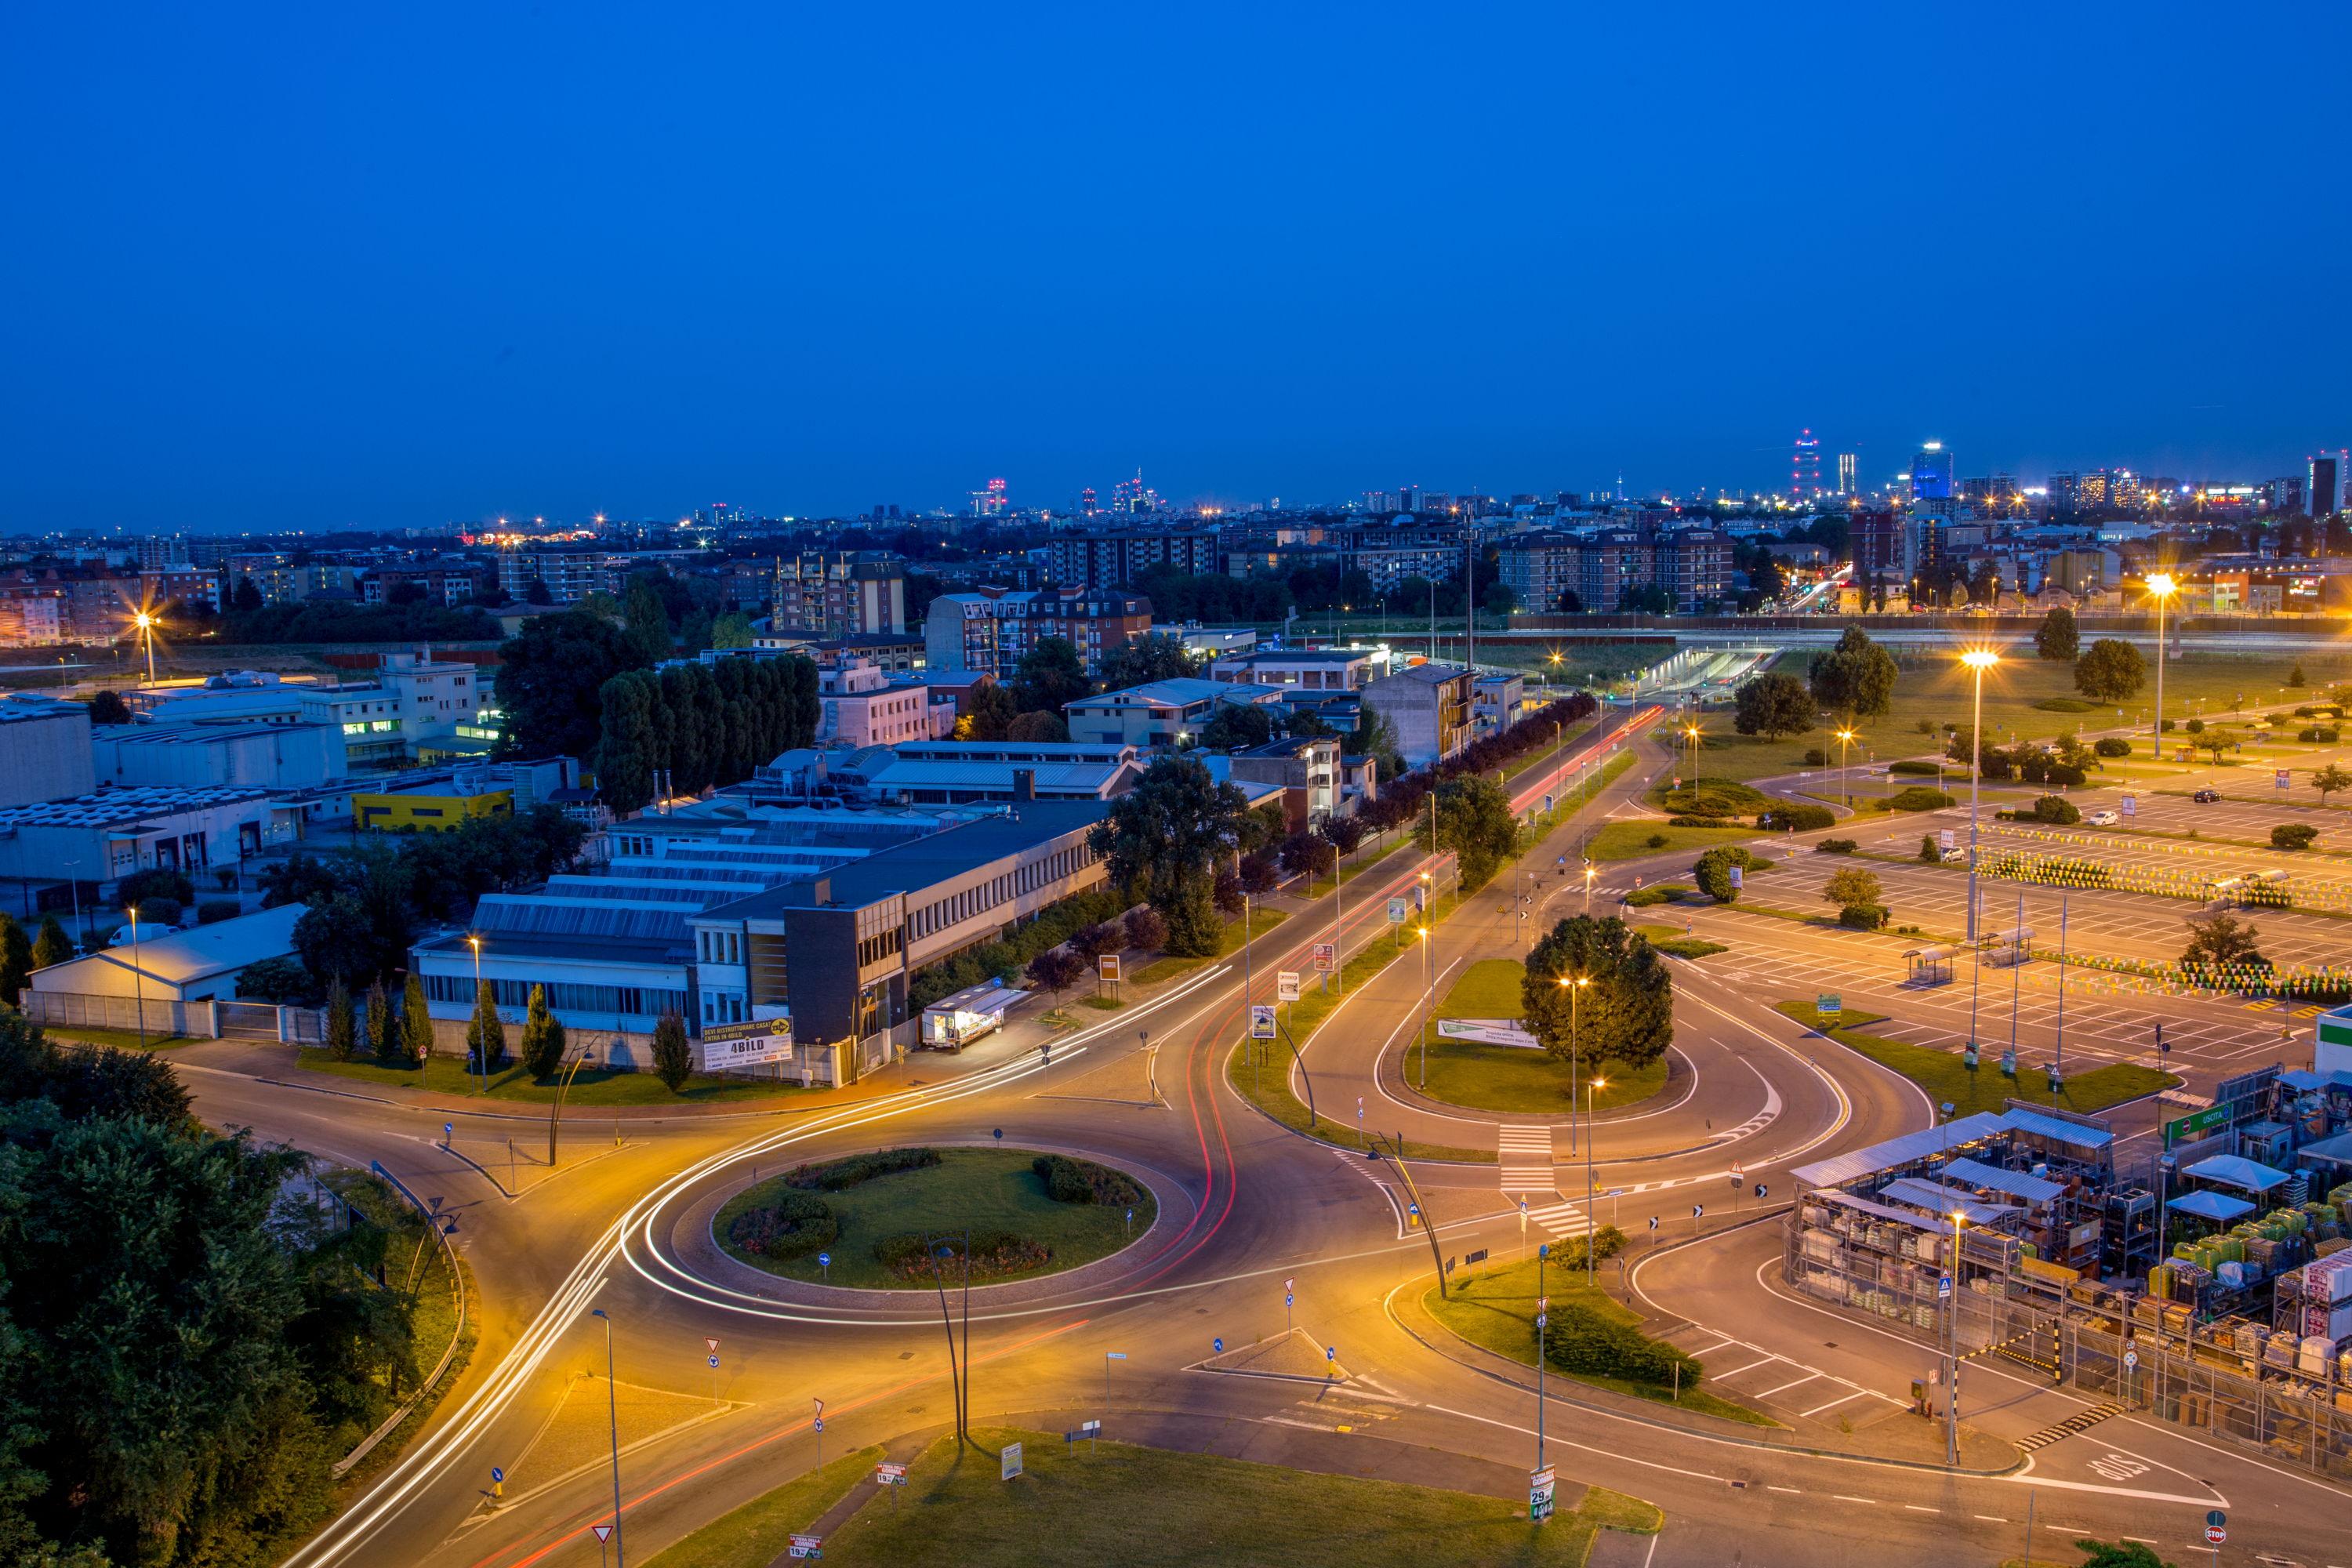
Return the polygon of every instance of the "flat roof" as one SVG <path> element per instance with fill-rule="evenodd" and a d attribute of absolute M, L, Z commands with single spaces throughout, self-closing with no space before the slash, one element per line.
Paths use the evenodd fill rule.
<path fill-rule="evenodd" d="M 1102 817 L 1105 807 L 1097 802 L 1022 802 L 1008 814 L 981 818 L 881 852 L 838 869 L 711 907 L 704 915 L 735 919 L 768 918 L 788 909 L 815 909 L 815 881 L 829 881 L 830 907 L 855 909 L 873 903 L 892 893 L 915 893 L 1037 846 L 1088 827 Z"/>
<path fill-rule="evenodd" d="M 2010 1122 L 2000 1113 L 1977 1112 L 1937 1127 L 1921 1130 L 1791 1170 L 1791 1178 L 1806 1186 L 1834 1186 L 1966 1148 L 2012 1130 Z"/>
<path fill-rule="evenodd" d="M 0 808 L 0 826 L 104 827 L 130 825 L 155 817 L 265 799 L 274 793 L 258 787 L 218 786 L 172 787 L 142 785 L 104 790 L 64 799 Z"/>
<path fill-rule="evenodd" d="M 162 747 L 217 744 L 260 736 L 272 736 L 292 731 L 327 731 L 331 726 L 314 723 L 280 724 L 257 721 L 207 722 L 188 721 L 100 726 L 92 735 L 95 742 L 107 744 Z"/>
<path fill-rule="evenodd" d="M 182 985 L 293 952 L 292 930 L 308 908 L 299 903 L 280 906 L 180 932 L 140 941 L 135 948 L 130 943 L 107 948 L 33 972 L 37 974 L 68 971 L 78 965 L 109 965 L 135 972 L 160 984 Z"/>

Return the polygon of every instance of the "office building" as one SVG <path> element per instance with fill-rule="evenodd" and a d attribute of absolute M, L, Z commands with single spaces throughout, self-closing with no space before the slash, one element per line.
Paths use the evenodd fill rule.
<path fill-rule="evenodd" d="M 1858 494 L 1858 454 L 1844 451 L 1836 455 L 1836 493 L 1841 497 L 1851 497 Z"/>
<path fill-rule="evenodd" d="M 1911 495 L 1914 500 L 1949 500 L 1954 496 L 1953 453 L 1940 442 L 1926 442 L 1913 460 L 1911 473 Z"/>
<path fill-rule="evenodd" d="M 2352 510 L 2352 450 L 2320 451 L 2309 459 L 2305 489 L 2308 515 L 2320 519 L 2340 511 Z"/>
<path fill-rule="evenodd" d="M 1080 699 L 1063 705 L 1073 742 L 1132 745 L 1146 750 L 1166 750 L 1194 743 L 1219 707 L 1227 703 L 1278 708 L 1283 693 L 1279 688 L 1180 677 Z"/>
<path fill-rule="evenodd" d="M 1286 696 L 1294 691 L 1354 691 L 1389 670 L 1390 657 L 1386 649 L 1364 648 L 1308 649 L 1272 647 L 1225 655 L 1212 661 L 1204 674 L 1214 681 L 1285 689 Z"/>
<path fill-rule="evenodd" d="M 1286 825 L 1296 832 L 1352 809 L 1355 802 L 1342 799 L 1341 743 L 1337 738 L 1299 736 L 1275 739 L 1262 744 L 1234 751 L 1228 763 L 1234 782 L 1276 785 L 1281 789 Z"/>
<path fill-rule="evenodd" d="M 1104 532 L 1073 532 L 1055 535 L 1047 545 L 1047 580 L 1058 587 L 1096 588 L 1126 588 L 1154 569 L 1205 576 L 1219 570 L 1219 531 L 1212 528 L 1195 530 L 1142 529 Z"/>
<path fill-rule="evenodd" d="M 89 794 L 100 781 L 93 765 L 92 736 L 121 726 L 92 728 L 87 705 L 19 692 L 0 700 L 0 806 L 15 806 Z"/>
<path fill-rule="evenodd" d="M 31 906 L 43 910 L 65 907 L 68 879 L 108 897 L 116 882 L 138 870 L 162 867 L 196 875 L 299 838 L 300 809 L 259 788 L 131 788 L 102 790 L 73 797 L 0 808 L 0 879 L 31 886 L 37 894 Z"/>
<path fill-rule="evenodd" d="M 383 654 L 373 681 L 338 685 L 286 680 L 275 672 L 234 671 L 214 676 L 196 685 L 163 684 L 134 689 L 125 696 L 133 711 L 156 723 L 247 721 L 288 724 L 325 723 L 341 729 L 349 763 L 355 768 L 392 766 L 414 759 L 422 744 L 454 738 L 460 724 L 471 726 L 483 706 L 481 668 L 468 661 L 434 659 L 428 647 Z"/>
<path fill-rule="evenodd" d="M 1104 653 L 1141 637 L 1151 630 L 1151 604 L 1141 595 L 1102 590 L 1063 588 L 1023 591 L 986 586 L 971 592 L 940 595 L 932 601 L 926 624 L 927 657 L 932 672 L 971 671 L 1011 682 L 1023 658 L 1044 638 L 1063 637 L 1075 645 L 1088 673 L 1098 671 Z"/>

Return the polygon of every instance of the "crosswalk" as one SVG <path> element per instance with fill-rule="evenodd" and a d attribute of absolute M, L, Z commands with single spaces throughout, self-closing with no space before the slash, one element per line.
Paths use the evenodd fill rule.
<path fill-rule="evenodd" d="M 1551 1129 L 1547 1125 L 1505 1126 L 1497 1128 L 1497 1157 L 1500 1185 L 1504 1192 L 1543 1193 L 1556 1191 Z"/>
<path fill-rule="evenodd" d="M 2124 1411 L 2126 1407 L 2118 1403 L 2101 1403 L 2019 1440 L 2016 1445 L 2022 1452 L 2031 1453 L 2075 1435 Z"/>
<path fill-rule="evenodd" d="M 1575 1203 L 1564 1202 L 1531 1208 L 1527 1211 L 1528 1220 L 1556 1237 L 1571 1236 L 1582 1237 L 1593 1229 L 1592 1222 Z"/>

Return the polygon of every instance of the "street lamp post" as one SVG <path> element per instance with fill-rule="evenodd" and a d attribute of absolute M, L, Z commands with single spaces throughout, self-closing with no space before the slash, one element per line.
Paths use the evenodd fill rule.
<path fill-rule="evenodd" d="M 2158 630 L 2156 707 L 2153 723 L 2155 755 L 2159 762 L 2162 758 L 2162 727 L 2163 690 L 2167 647 L 2165 633 L 2165 603 L 2177 588 L 2177 582 L 2169 574 L 2158 573 L 2147 577 L 2147 588 L 2157 603 Z"/>
<path fill-rule="evenodd" d="M 149 685 L 153 686 L 156 680 L 153 652 L 153 629 L 157 618 L 143 610 L 135 615 L 134 623 L 140 633 L 145 647 Z"/>
<path fill-rule="evenodd" d="M 1538 1273 L 1536 1321 L 1538 1340 L 1538 1444 L 1536 1469 L 1543 1469 L 1545 1461 L 1545 1424 L 1546 1399 L 1544 1391 L 1547 1304 L 1544 1293 L 1544 1271 L 1549 1247 L 1548 1242 L 1538 1247 Z"/>
<path fill-rule="evenodd" d="M 1947 1410 L 1948 1465 L 1958 1466 L 1957 1433 L 1958 1403 L 1958 1354 L 1957 1347 L 1957 1325 L 1961 1285 L 1960 1273 L 1960 1233 L 1966 1218 L 1961 1211 L 1954 1210 L 1950 1216 L 1953 1226 L 1953 1247 L 1949 1268 L 1951 1289 L 1948 1323 L 1948 1371 Z"/>
<path fill-rule="evenodd" d="M 611 1444 L 611 1464 L 614 1502 L 613 1542 L 615 1557 L 615 1568 L 626 1568 L 623 1541 L 621 1495 L 618 1460 L 616 1394 L 614 1377 L 612 1320 L 603 1309 L 593 1309 L 591 1315 L 604 1321 L 606 1329 L 607 1352 L 608 1421 Z"/>
<path fill-rule="evenodd" d="M 142 1048 L 145 1049 L 146 1040 L 143 1023 L 143 985 L 138 927 L 139 910 L 137 904 L 132 902 L 128 909 L 132 935 L 134 994 L 134 1015 Z"/>
<path fill-rule="evenodd" d="M 1840 729 L 1836 734 L 1841 743 L 1839 778 L 1839 788 L 1845 805 L 1852 806 L 1852 796 L 1847 788 L 1847 751 L 1850 744 L 1856 737 L 1856 732 L 1849 727 Z"/>
<path fill-rule="evenodd" d="M 1580 991 L 1590 984 L 1589 976 L 1570 977 L 1562 974 L 1559 983 L 1570 994 L 1571 1005 L 1571 1111 L 1570 1121 L 1571 1152 L 1576 1149 L 1577 1129 L 1573 1088 L 1578 1079 L 1578 1000 Z"/>
<path fill-rule="evenodd" d="M 1606 1079 L 1598 1077 L 1588 1085 L 1587 1094 L 1585 1153 L 1587 1180 L 1586 1220 L 1587 1233 L 1588 1289 L 1594 1288 L 1597 1224 L 1591 1212 L 1595 1187 L 1593 1170 L 1593 1099 L 1595 1091 L 1605 1086 Z"/>
<path fill-rule="evenodd" d="M 1430 969 L 1431 962 L 1430 930 L 1426 923 L 1418 930 L 1423 958 L 1424 978 L 1423 1016 L 1422 1021 L 1419 1086 L 1425 1092 L 1427 1049 L 1433 988 Z"/>
<path fill-rule="evenodd" d="M 481 945 L 478 934 L 469 933 L 466 939 L 472 952 L 474 977 L 476 981 L 475 1004 L 478 1014 L 480 1005 L 481 987 L 480 956 Z M 475 1051 L 483 1083 L 483 1092 L 487 1092 L 488 1068 L 487 1041 L 480 1037 L 478 1026 Z"/>
<path fill-rule="evenodd" d="M 1984 671 L 1999 661 L 1999 655 L 1990 650 L 1978 649 L 1962 654 L 1962 661 L 1974 674 L 1974 689 L 1970 734 L 1970 831 L 1966 935 L 1972 943 L 1978 938 L 1979 839 L 1979 796 L 1984 745 L 1981 729 L 1981 692 Z"/>

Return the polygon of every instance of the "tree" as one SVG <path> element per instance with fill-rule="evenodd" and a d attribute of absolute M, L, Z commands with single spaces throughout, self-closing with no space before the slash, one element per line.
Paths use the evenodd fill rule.
<path fill-rule="evenodd" d="M 1332 844 L 1339 855 L 1352 854 L 1368 835 L 1368 827 L 1357 816 L 1328 816 L 1315 830 Z"/>
<path fill-rule="evenodd" d="M 17 1005 L 34 963 L 33 945 L 20 923 L 11 916 L 0 912 L 0 994 L 11 1006 Z"/>
<path fill-rule="evenodd" d="M 90 722 L 94 725 L 115 725 L 131 723 L 132 716 L 126 702 L 120 693 L 110 689 L 99 690 L 89 704 Z"/>
<path fill-rule="evenodd" d="M 1518 823 L 1505 789 L 1484 773 L 1456 774 L 1435 787 L 1435 849 L 1456 854 L 1465 892 L 1483 887 L 1517 846 Z M 1416 818 L 1415 841 L 1425 852 L 1430 850 L 1430 815 L 1426 810 Z"/>
<path fill-rule="evenodd" d="M 1013 692 L 1007 688 L 990 679 L 974 685 L 969 700 L 970 711 L 959 721 L 957 730 L 958 739 L 987 741 L 1006 740 L 1010 726 L 1020 712 Z"/>
<path fill-rule="evenodd" d="M 1044 709 L 1017 715 L 1007 727 L 1004 737 L 1007 741 L 1020 742 L 1062 742 L 1070 739 L 1067 724 L 1059 713 Z"/>
<path fill-rule="evenodd" d="M 1664 616 L 1671 615 L 1676 606 L 1672 590 L 1659 584 L 1628 584 L 1621 591 L 1616 607 L 1619 612 Z"/>
<path fill-rule="evenodd" d="M 2251 923 L 2242 923 L 2233 913 L 2222 910 L 2201 919 L 2191 917 L 2187 921 L 2191 939 L 2180 960 L 2184 966 L 2237 966 L 2268 970 L 2272 963 L 2258 951 L 2258 929 Z"/>
<path fill-rule="evenodd" d="M 2292 668 L 2284 683 L 2288 688 L 2300 689 L 2307 686 L 2307 679 L 2304 667 L 2298 662 Z"/>
<path fill-rule="evenodd" d="M 2049 661 L 2070 661 L 2077 658 L 2079 651 L 2079 632 L 2074 616 L 2069 608 L 2058 606 L 2048 611 L 2034 634 L 2034 642 L 2038 658 Z"/>
<path fill-rule="evenodd" d="M 296 954 L 315 984 L 347 975 L 372 982 L 386 968 L 378 959 L 377 931 L 365 905 L 351 893 L 339 893 L 322 903 L 310 906 L 296 922 L 291 935 Z"/>
<path fill-rule="evenodd" d="M 1737 900 L 1741 888 L 1732 881 L 1731 871 L 1736 867 L 1744 871 L 1754 863 L 1754 857 L 1742 847 L 1717 847 L 1705 851 L 1693 865 L 1693 877 L 1699 889 L 1718 903 L 1729 903 Z"/>
<path fill-rule="evenodd" d="M 674 1093 L 683 1089 L 692 1071 L 691 1051 L 683 1018 L 674 1010 L 666 1010 L 658 1018 L 652 1040 L 652 1052 L 656 1076 Z"/>
<path fill-rule="evenodd" d="M 1133 950 L 1156 952 L 1161 951 L 1168 939 L 1167 925 L 1158 912 L 1148 906 L 1141 906 L 1129 911 L 1125 917 L 1125 933 L 1128 946 Z"/>
<path fill-rule="evenodd" d="M 504 1024 L 498 1011 L 491 981 L 478 981 L 475 1010 L 469 1019 L 466 1039 L 469 1066 L 486 1076 L 504 1064 L 507 1053 L 507 1041 Z"/>
<path fill-rule="evenodd" d="M 365 1026 L 368 1044 L 380 1063 L 389 1066 L 402 1065 L 403 1047 L 394 1023 L 389 994 L 380 977 L 369 989 L 365 1003 Z"/>
<path fill-rule="evenodd" d="M 352 1060 L 357 1056 L 357 1025 L 350 992 L 339 974 L 331 979 L 327 994 L 325 1033 L 325 1046 L 332 1058 L 341 1063 Z"/>
<path fill-rule="evenodd" d="M 633 578 L 625 595 L 623 614 L 626 641 L 638 664 L 651 666 L 672 658 L 674 647 L 669 618 L 661 597 L 646 575 Z"/>
<path fill-rule="evenodd" d="M 2095 640 L 2075 661 L 2074 684 L 2083 696 L 2103 702 L 2119 702 L 2137 693 L 2147 682 L 2146 662 L 2136 647 L 2120 639 L 2104 638 Z"/>
<path fill-rule="evenodd" d="M 236 987 L 236 997 L 281 1005 L 304 1005 L 315 999 L 319 994 L 317 983 L 298 958 L 271 956 L 248 964 L 237 976 Z"/>
<path fill-rule="evenodd" d="M 1234 849 L 1247 804 L 1236 786 L 1216 783 L 1198 758 L 1169 755 L 1152 763 L 1129 793 L 1113 801 L 1102 820 L 1091 831 L 1088 842 L 1114 881 L 1138 894 L 1160 914 L 1169 930 L 1164 952 L 1180 956 L 1207 956 L 1218 951 L 1221 939 L 1212 903 L 1215 863 Z"/>
<path fill-rule="evenodd" d="M 1272 738 L 1273 722 L 1270 710 L 1257 703 L 1221 702 L 1199 734 L 1202 745 L 1217 750 L 1234 750 L 1265 743 Z"/>
<path fill-rule="evenodd" d="M 1402 755 L 1401 740 L 1391 721 L 1368 704 L 1360 708 L 1358 727 L 1352 742 L 1345 749 L 1349 753 L 1374 758 L 1376 783 L 1383 786 L 1403 776 L 1408 770 Z"/>
<path fill-rule="evenodd" d="M 2321 802 L 2324 807 L 2328 795 L 2352 787 L 2352 773 L 2332 762 L 2312 772 L 2306 782 L 2319 792 Z"/>
<path fill-rule="evenodd" d="M 2208 752 L 2210 762 L 2218 764 L 2223 753 L 2239 749 L 2240 742 L 2227 732 L 2216 730 L 2198 733 L 2191 743 L 2195 748 Z"/>
<path fill-rule="evenodd" d="M 1633 1069 L 1658 1061 L 1673 1039 L 1672 977 L 1651 944 L 1615 917 L 1601 919 L 1580 915 L 1559 922 L 1529 953 L 1522 990 L 1523 1024 L 1556 1058 L 1581 1063 L 1609 1060 Z"/>
<path fill-rule="evenodd" d="M 1924 863 L 1934 864 L 1940 862 L 1941 851 L 1938 839 L 1935 834 L 1923 834 L 1916 859 Z"/>
<path fill-rule="evenodd" d="M 32 967 L 37 969 L 63 962 L 73 955 L 73 944 L 53 914 L 44 914 L 32 951 Z"/>
<path fill-rule="evenodd" d="M 1012 688 L 1017 710 L 1024 712 L 1044 709 L 1059 713 L 1066 703 L 1089 695 L 1093 688 L 1086 675 L 1078 648 L 1066 637 L 1048 637 L 1039 639 L 1019 662 Z"/>
<path fill-rule="evenodd" d="M 2309 824 L 2282 824 L 2270 828 L 2269 840 L 2273 847 L 2287 851 L 2299 851 L 2308 849 L 2318 837 L 2318 828 Z"/>
<path fill-rule="evenodd" d="M 1306 877 L 1322 874 L 1336 868 L 1337 851 L 1331 841 L 1320 833 L 1303 829 L 1287 836 L 1276 852 L 1283 870 L 1291 877 Z"/>
<path fill-rule="evenodd" d="M 1815 657 L 1809 669 L 1809 683 L 1817 706 L 1823 710 L 1863 718 L 1881 716 L 1889 710 L 1898 671 L 1894 658 L 1858 626 L 1849 626 L 1832 650 Z"/>
<path fill-rule="evenodd" d="M 1843 867 L 1832 874 L 1824 884 L 1822 896 L 1824 901 L 1840 908 L 1876 906 L 1883 902 L 1883 888 L 1875 872 L 1857 867 Z"/>
<path fill-rule="evenodd" d="M 1241 889 L 1253 898 L 1262 898 L 1274 890 L 1279 880 L 1275 856 L 1262 850 L 1244 855 L 1239 861 L 1235 879 Z"/>
<path fill-rule="evenodd" d="M 1039 953 L 1031 960 L 1027 967 L 1028 975 L 1039 987 L 1047 991 L 1058 1007 L 1062 994 L 1082 976 L 1087 967 L 1085 960 L 1066 947 L 1055 947 Z"/>
<path fill-rule="evenodd" d="M 719 616 L 711 625 L 709 647 L 720 650 L 750 648 L 755 646 L 755 635 L 751 617 L 739 611 Z"/>
<path fill-rule="evenodd" d="M 601 721 L 594 762 L 599 792 L 604 804 L 620 816 L 634 814 L 654 800 L 654 771 L 662 757 L 653 705 L 660 687 L 642 671 L 618 673 L 606 681 L 599 692 Z"/>
<path fill-rule="evenodd" d="M 436 1034 L 421 974 L 412 972 L 407 977 L 404 991 L 400 1024 L 401 1035 L 408 1065 L 421 1067 L 435 1054 Z"/>
<path fill-rule="evenodd" d="M 530 618 L 520 635 L 501 645 L 497 694 L 505 716 L 503 748 L 508 754 L 530 758 L 564 755 L 584 760 L 594 756 L 600 733 L 601 695 L 604 683 L 614 675 L 645 664 L 638 649 L 612 623 L 581 609 Z"/>
<path fill-rule="evenodd" d="M 1156 632 L 1104 652 L 1098 667 L 1105 689 L 1117 690 L 1163 679 L 1195 677 L 1198 666 L 1179 637 Z"/>
<path fill-rule="evenodd" d="M 261 610 L 265 603 L 263 595 L 249 574 L 240 574 L 231 595 L 231 608 L 237 613 L 250 613 Z"/>
<path fill-rule="evenodd" d="M 1806 683 L 1787 673 L 1771 672 L 1758 676 L 1742 685 L 1737 691 L 1734 725 L 1738 732 L 1774 741 L 1785 734 L 1804 732 L 1813 728 L 1817 721 L 1813 697 Z"/>
<path fill-rule="evenodd" d="M 1089 960 L 1098 960 L 1102 957 L 1121 952 L 1128 944 L 1126 930 L 1118 921 L 1107 921 L 1083 928 L 1070 938 L 1070 946 Z"/>
<path fill-rule="evenodd" d="M 154 900 L 169 900 L 184 906 L 194 902 L 195 895 L 193 880 L 184 874 L 169 867 L 159 866 L 140 870 L 121 879 L 116 896 L 119 903 L 125 907 L 142 906 Z M 142 910 L 142 920 L 149 918 Z"/>
<path fill-rule="evenodd" d="M 530 993 L 526 1020 L 520 1043 L 522 1064 L 536 1080 L 552 1079 L 561 1069 L 567 1045 L 564 1026 L 550 1013 L 543 984 L 534 984 Z"/>

